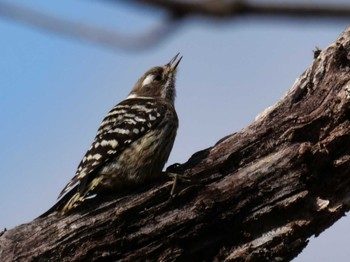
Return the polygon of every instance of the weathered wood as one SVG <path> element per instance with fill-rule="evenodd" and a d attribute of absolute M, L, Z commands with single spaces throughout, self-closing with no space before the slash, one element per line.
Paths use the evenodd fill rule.
<path fill-rule="evenodd" d="M 261 114 L 250 126 L 219 141 L 216 145 L 195 154 L 185 164 L 171 168 L 191 179 L 191 184 L 182 184 L 175 199 L 169 199 L 171 182 L 161 181 L 122 195 L 100 197 L 87 202 L 77 212 L 65 217 L 58 217 L 54 214 L 19 226 L 5 232 L 0 237 L 0 261 L 137 261 L 146 259 L 164 261 L 213 261 L 287 261 L 298 255 L 307 244 L 309 236 L 320 234 L 349 210 L 350 198 L 350 34 L 349 27 L 334 43 L 321 52 L 281 101 Z"/>

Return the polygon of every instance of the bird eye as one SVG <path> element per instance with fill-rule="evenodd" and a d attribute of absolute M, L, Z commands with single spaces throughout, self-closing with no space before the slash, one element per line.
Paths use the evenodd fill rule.
<path fill-rule="evenodd" d="M 162 76 L 160 75 L 156 75 L 154 79 L 156 81 L 161 81 L 162 80 Z"/>

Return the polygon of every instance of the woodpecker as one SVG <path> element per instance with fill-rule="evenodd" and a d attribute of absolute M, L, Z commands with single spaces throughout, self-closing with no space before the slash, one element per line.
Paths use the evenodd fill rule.
<path fill-rule="evenodd" d="M 91 196 L 107 192 L 116 192 L 155 179 L 163 174 L 162 169 L 167 161 L 174 143 L 178 126 L 178 118 L 175 110 L 174 103 L 176 93 L 175 86 L 176 70 L 182 58 L 177 54 L 171 61 L 163 66 L 156 66 L 147 71 L 137 82 L 125 100 L 114 106 L 103 120 L 98 130 L 94 141 L 81 161 L 73 178 L 64 188 L 59 195 L 57 203 L 53 208 L 61 214 L 66 214 L 78 206 Z M 41 216 L 48 213 L 51 209 Z"/>

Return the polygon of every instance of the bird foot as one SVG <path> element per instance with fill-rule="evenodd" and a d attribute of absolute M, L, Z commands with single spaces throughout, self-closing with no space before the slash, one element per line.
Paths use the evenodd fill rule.
<path fill-rule="evenodd" d="M 184 176 L 180 174 L 167 172 L 166 174 L 173 180 L 172 188 L 171 189 L 170 196 L 173 197 L 175 196 L 175 192 L 178 184 L 179 182 L 184 183 L 188 183 L 191 181 L 188 179 L 184 178 Z"/>

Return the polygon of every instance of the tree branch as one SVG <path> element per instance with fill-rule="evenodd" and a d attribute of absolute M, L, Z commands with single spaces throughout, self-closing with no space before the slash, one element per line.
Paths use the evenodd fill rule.
<path fill-rule="evenodd" d="M 199 15 L 208 18 L 235 18 L 241 16 L 262 16 L 270 18 L 280 18 L 284 17 L 295 18 L 331 18 L 334 20 L 350 18 L 350 8 L 346 7 L 306 5 L 301 5 L 295 4 L 291 5 L 250 3 L 243 1 L 202 1 L 190 2 L 167 0 L 139 0 L 129 1 L 112 0 L 113 2 L 136 3 L 156 7 L 168 11 L 168 16 L 157 26 L 141 34 L 133 36 L 119 33 L 115 31 L 83 23 L 57 17 L 34 10 L 27 7 L 22 7 L 11 3 L 0 2 L 0 17 L 27 25 L 37 29 L 63 36 L 113 49 L 138 50 L 155 46 L 160 43 L 169 35 L 175 32 L 175 30 L 186 17 Z"/>
<path fill-rule="evenodd" d="M 287 261 L 299 254 L 312 235 L 318 235 L 341 217 L 350 207 L 350 26 L 333 44 L 318 54 L 312 64 L 300 77 L 282 100 L 264 112 L 248 127 L 221 140 L 212 147 L 196 153 L 183 165 L 170 167 L 172 172 L 177 171 L 192 180 L 191 185 L 183 184 L 174 200 L 169 198 L 170 182 L 159 181 L 123 195 L 103 196 L 87 201 L 72 215 L 60 217 L 55 214 L 19 226 L 0 234 L 0 261 L 116 261 L 138 261 L 142 260 L 161 261 Z"/>
<path fill-rule="evenodd" d="M 52 14 L 47 14 L 25 7 L 21 7 L 11 3 L 0 2 L 0 16 L 9 20 L 25 24 L 37 29 L 56 34 L 62 36 L 76 39 L 82 41 L 103 46 L 108 48 L 115 49 L 137 50 L 139 49 L 154 46 L 162 41 L 159 40 L 166 38 L 167 35 L 174 32 L 174 31 L 180 19 L 170 16 L 157 26 L 144 33 L 134 36 L 123 34 L 103 28 L 53 16 Z"/>
<path fill-rule="evenodd" d="M 255 15 L 266 16 L 270 18 L 277 17 L 306 18 L 321 18 L 348 19 L 350 16 L 350 8 L 346 6 L 327 5 L 305 4 L 299 4 L 295 3 L 291 4 L 282 3 L 254 2 L 256 3 L 240 0 L 230 0 L 232 1 L 218 0 L 190 1 L 161 0 L 133 0 L 133 2 L 164 9 L 179 16 L 190 16 L 199 15 L 208 18 L 233 18 L 239 16 Z M 121 0 L 108 0 L 116 2 Z"/>

